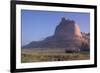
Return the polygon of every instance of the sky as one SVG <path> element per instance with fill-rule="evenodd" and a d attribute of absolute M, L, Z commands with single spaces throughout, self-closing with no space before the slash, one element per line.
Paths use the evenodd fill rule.
<path fill-rule="evenodd" d="M 62 17 L 65 17 L 75 21 L 80 27 L 81 32 L 86 32 L 86 33 L 90 32 L 90 14 L 88 13 L 84 13 L 80 12 L 82 13 L 76 12 L 61 12 L 49 11 L 45 11 L 29 10 L 21 10 L 21 39 L 22 43 L 21 41 L 22 46 L 27 44 L 31 42 L 32 41 L 39 41 L 44 39 L 49 36 L 53 35 L 55 30 L 56 26 L 59 25 L 60 22 Z"/>

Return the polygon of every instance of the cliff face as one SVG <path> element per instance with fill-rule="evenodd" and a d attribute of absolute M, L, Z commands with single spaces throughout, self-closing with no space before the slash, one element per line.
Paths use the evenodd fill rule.
<path fill-rule="evenodd" d="M 87 48 L 85 47 L 84 49 L 84 44 L 87 44 L 85 45 L 86 47 L 88 43 L 89 46 L 89 38 L 88 40 L 89 36 L 88 37 L 84 32 L 84 34 L 80 32 L 80 28 L 76 22 L 72 20 L 68 19 L 62 18 L 58 26 L 56 27 L 55 32 L 53 36 L 48 37 L 42 41 L 38 41 L 38 42 L 33 41 L 27 45 L 22 48 L 63 48 L 67 50 L 70 50 L 68 49 L 73 50 L 83 50 Z M 86 38 L 87 37 L 87 40 Z M 89 48 L 88 49 L 89 51 Z"/>
<path fill-rule="evenodd" d="M 67 39 L 73 39 L 75 37 L 80 37 L 81 38 L 82 37 L 79 26 L 77 25 L 75 21 L 67 19 L 67 20 L 64 18 L 63 17 L 60 23 L 56 28 L 55 32 L 55 36 L 59 36 Z"/>

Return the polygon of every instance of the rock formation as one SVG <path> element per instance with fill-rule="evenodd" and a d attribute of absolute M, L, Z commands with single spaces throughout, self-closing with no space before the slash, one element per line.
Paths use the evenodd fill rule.
<path fill-rule="evenodd" d="M 73 39 L 75 37 L 80 37 L 81 38 L 82 37 L 79 26 L 77 24 L 75 21 L 67 19 L 67 20 L 64 18 L 63 17 L 60 23 L 56 28 L 55 32 L 55 36 L 59 36 L 63 38 L 69 39 Z"/>
<path fill-rule="evenodd" d="M 63 17 L 60 22 L 58 26 L 56 27 L 55 32 L 53 36 L 48 37 L 42 41 L 36 41 L 38 42 L 34 41 L 33 41 L 27 45 L 22 48 L 52 48 L 50 49 L 55 48 L 63 48 L 67 50 L 71 50 L 75 51 L 76 50 L 77 51 L 84 50 L 84 46 L 83 43 L 86 44 L 88 43 L 89 45 L 89 38 L 88 40 L 89 37 L 81 32 L 80 29 L 79 25 L 74 21 L 69 19 L 67 19 Z M 85 44 L 85 48 L 86 50 L 86 46 Z M 89 48 L 88 49 L 89 51 Z"/>

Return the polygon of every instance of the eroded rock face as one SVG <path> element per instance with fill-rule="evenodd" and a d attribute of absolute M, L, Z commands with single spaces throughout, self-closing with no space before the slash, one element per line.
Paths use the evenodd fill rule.
<path fill-rule="evenodd" d="M 82 37 L 79 26 L 77 25 L 75 21 L 68 19 L 62 18 L 62 19 L 59 25 L 56 27 L 55 34 L 54 36 L 58 36 L 64 38 L 68 37 L 66 38 L 68 39 L 72 39 L 76 37 L 82 38 L 80 37 Z"/>
<path fill-rule="evenodd" d="M 34 42 L 36 41 L 34 41 L 23 47 L 24 48 L 52 48 L 50 49 L 55 48 L 65 48 L 67 50 L 77 50 L 75 51 L 79 50 L 80 52 L 81 49 L 84 50 L 84 47 L 87 47 L 87 43 L 89 43 L 89 39 L 88 38 L 89 38 L 84 32 L 84 36 L 80 31 L 80 28 L 76 22 L 72 20 L 68 19 L 67 19 L 63 17 L 60 22 L 58 26 L 56 27 L 55 32 L 53 36 L 48 37 L 42 41 Z M 87 37 L 87 40 L 86 38 Z"/>

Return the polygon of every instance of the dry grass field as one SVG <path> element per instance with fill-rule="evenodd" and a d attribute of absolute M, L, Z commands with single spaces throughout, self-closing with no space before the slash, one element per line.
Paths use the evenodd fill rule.
<path fill-rule="evenodd" d="M 41 62 L 56 61 L 62 61 L 77 60 L 86 60 L 90 59 L 90 55 L 89 52 L 80 52 L 66 53 L 65 50 L 64 50 L 61 48 L 54 48 L 56 49 L 52 48 L 54 49 L 46 48 L 44 49 L 38 48 L 34 49 L 22 49 L 21 54 L 21 61 L 22 63 L 37 62 Z"/>

